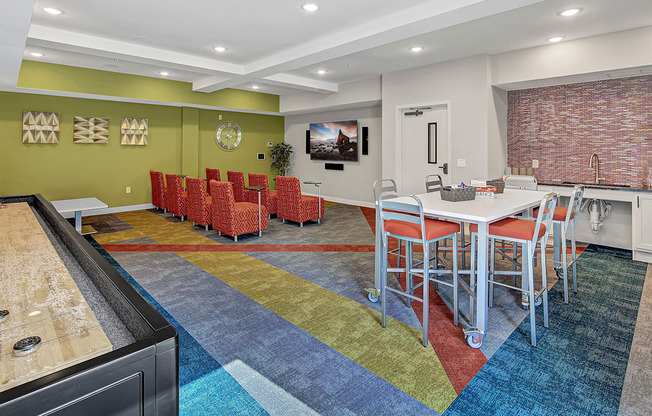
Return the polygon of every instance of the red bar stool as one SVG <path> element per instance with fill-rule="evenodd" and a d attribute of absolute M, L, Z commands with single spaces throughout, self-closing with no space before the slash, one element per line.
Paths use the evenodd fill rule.
<path fill-rule="evenodd" d="M 457 234 L 460 230 L 459 224 L 431 219 L 425 219 L 421 202 L 415 195 L 402 195 L 392 192 L 384 192 L 379 196 L 378 203 L 383 244 L 381 282 L 382 326 L 386 328 L 387 300 L 387 291 L 393 292 L 406 297 L 410 300 L 417 300 L 423 302 L 423 346 L 427 347 L 428 341 L 429 295 L 430 282 L 446 285 L 453 288 L 454 318 L 454 323 L 457 327 L 459 322 L 458 299 Z M 430 269 L 430 244 L 447 238 L 453 238 L 453 261 L 452 270 Z M 389 236 L 406 242 L 406 267 L 389 268 L 387 261 L 388 251 L 387 246 Z M 406 291 L 387 287 L 387 276 L 389 272 L 406 272 Z M 413 243 L 421 244 L 423 249 L 423 261 L 419 267 L 414 265 Z M 449 282 L 438 278 L 438 274 L 451 274 L 453 279 Z M 415 286 L 413 280 L 414 274 L 423 276 L 423 282 Z M 422 286 L 422 298 L 415 296 L 414 290 Z"/>
<path fill-rule="evenodd" d="M 544 317 L 544 327 L 548 328 L 548 295 L 546 267 L 542 267 L 542 289 L 537 293 L 534 286 L 534 280 L 533 265 L 537 244 L 541 244 L 541 250 L 545 264 L 546 249 L 548 236 L 551 228 L 553 215 L 557 201 L 557 194 L 549 193 L 542 198 L 539 208 L 539 213 L 535 221 L 518 218 L 507 218 L 490 224 L 488 234 L 491 244 L 490 248 L 491 254 L 489 280 L 489 307 L 493 306 L 493 300 L 494 284 L 521 292 L 528 295 L 530 314 L 531 336 L 531 345 L 536 347 L 536 328 L 535 311 L 537 300 L 542 297 Z M 508 241 L 522 245 L 522 271 L 495 271 L 495 243 L 496 239 Z M 470 229 L 472 235 L 471 248 L 471 284 L 473 285 L 475 277 L 475 263 L 477 228 L 477 224 L 471 224 Z M 522 280 L 520 288 L 512 285 L 494 280 L 497 275 L 520 275 Z"/>
<path fill-rule="evenodd" d="M 577 217 L 579 213 L 585 188 L 583 185 L 576 185 L 571 194 L 568 207 L 555 207 L 553 218 L 553 224 L 558 226 L 560 231 L 560 235 L 555 234 L 553 238 L 561 240 L 561 249 L 560 258 L 553 258 L 552 261 L 556 269 L 558 276 L 563 279 L 564 285 L 564 302 L 569 303 L 568 286 L 568 268 L 566 251 L 567 249 L 567 234 L 570 230 L 572 262 L 573 282 L 573 290 L 575 294 L 578 291 L 577 282 L 576 261 L 577 257 L 576 250 L 575 229 Z M 538 217 L 538 209 L 534 209 L 533 215 Z"/>

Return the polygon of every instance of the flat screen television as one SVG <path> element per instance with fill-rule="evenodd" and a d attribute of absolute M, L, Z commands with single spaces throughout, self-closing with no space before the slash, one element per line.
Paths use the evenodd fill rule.
<path fill-rule="evenodd" d="M 344 121 L 320 123 L 310 123 L 310 156 L 311 160 L 345 161 L 358 161 L 358 125 L 357 120 Z"/>

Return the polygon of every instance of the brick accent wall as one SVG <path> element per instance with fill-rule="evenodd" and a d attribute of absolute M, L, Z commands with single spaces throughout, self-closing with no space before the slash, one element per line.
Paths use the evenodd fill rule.
<path fill-rule="evenodd" d="M 532 167 L 532 160 L 537 159 L 540 167 L 533 171 L 539 182 L 579 181 L 592 182 L 595 178 L 595 170 L 588 168 L 590 155 L 596 152 L 600 160 L 600 176 L 607 183 L 627 184 L 635 188 L 646 188 L 648 169 L 652 169 L 652 76 L 634 77 L 514 91 L 508 92 L 508 167 Z"/>

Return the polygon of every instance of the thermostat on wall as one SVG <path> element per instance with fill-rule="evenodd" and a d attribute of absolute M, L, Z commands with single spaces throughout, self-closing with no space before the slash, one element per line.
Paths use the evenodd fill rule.
<path fill-rule="evenodd" d="M 265 153 L 257 153 L 257 160 L 265 160 Z"/>

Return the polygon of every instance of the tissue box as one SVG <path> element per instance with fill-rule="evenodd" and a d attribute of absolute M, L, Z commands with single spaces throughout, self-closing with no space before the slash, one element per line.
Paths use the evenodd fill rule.
<path fill-rule="evenodd" d="M 491 186 L 487 186 L 483 187 L 477 187 L 476 190 L 476 197 L 481 198 L 494 198 L 495 194 L 498 190 L 497 187 Z"/>

